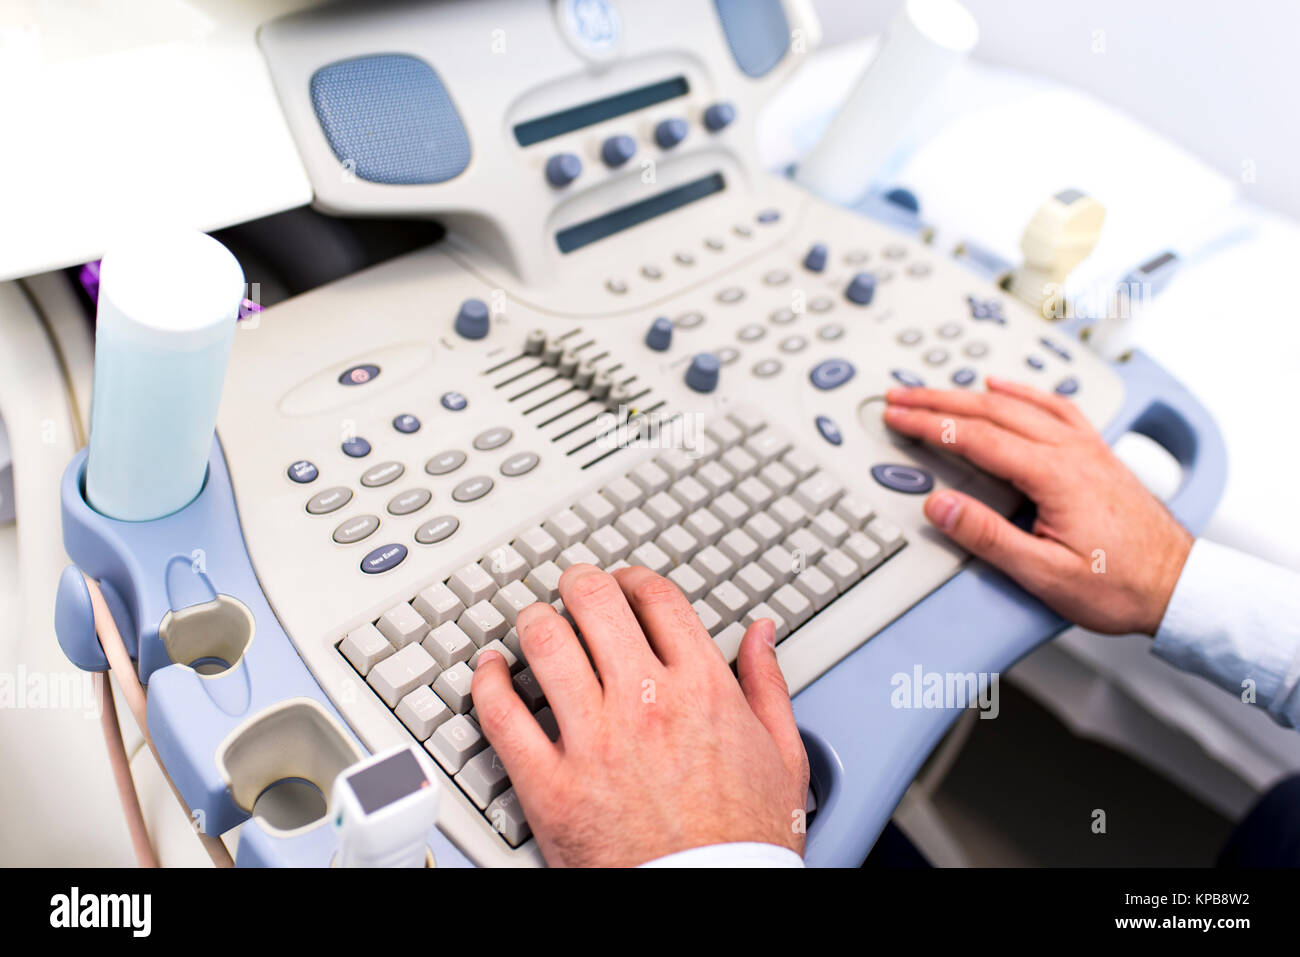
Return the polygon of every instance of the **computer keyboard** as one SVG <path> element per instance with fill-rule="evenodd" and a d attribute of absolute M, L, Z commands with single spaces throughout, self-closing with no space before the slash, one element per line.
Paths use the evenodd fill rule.
<path fill-rule="evenodd" d="M 762 617 L 774 621 L 778 644 L 905 546 L 904 532 L 859 495 L 850 493 L 783 429 L 767 422 L 758 410 L 737 407 L 709 424 L 692 447 L 644 451 L 642 461 L 601 488 L 582 496 L 483 555 L 347 634 L 337 645 L 340 653 L 513 848 L 531 834 L 503 766 L 477 726 L 470 690 L 473 671 L 483 650 L 497 650 L 509 665 L 517 692 L 554 740 L 559 728 L 527 663 L 515 625 L 518 614 L 533 602 L 548 602 L 568 618 L 558 591 L 559 576 L 569 566 L 585 562 L 610 571 L 637 564 L 667 577 L 680 588 L 729 662 L 734 662 L 746 627 Z"/>

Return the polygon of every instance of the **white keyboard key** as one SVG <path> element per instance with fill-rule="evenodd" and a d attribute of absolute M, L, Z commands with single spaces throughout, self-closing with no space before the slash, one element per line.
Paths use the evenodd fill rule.
<path fill-rule="evenodd" d="M 833 478 L 825 472 L 819 472 L 803 480 L 794 490 L 793 497 L 810 513 L 815 514 L 832 506 L 843 491 L 841 485 Z"/>
<path fill-rule="evenodd" d="M 751 602 L 763 602 L 774 591 L 777 586 L 776 580 L 756 562 L 750 562 L 739 569 L 732 578 L 733 583 L 745 593 Z"/>
<path fill-rule="evenodd" d="M 586 545 L 600 560 L 599 564 L 603 567 L 622 560 L 628 555 L 632 546 L 628 539 L 615 528 L 609 524 L 595 529 L 587 540 Z"/>
<path fill-rule="evenodd" d="M 741 525 L 748 515 L 750 510 L 740 498 L 733 493 L 727 492 L 716 497 L 709 507 L 710 509 L 728 529 L 734 529 Z"/>
<path fill-rule="evenodd" d="M 774 520 L 780 523 L 784 531 L 788 533 L 806 523 L 809 517 L 803 506 L 789 496 L 783 496 L 774 501 L 766 511 Z"/>
<path fill-rule="evenodd" d="M 737 446 L 726 450 L 718 460 L 735 475 L 738 481 L 756 473 L 760 463 L 757 459 L 742 447 Z"/>
<path fill-rule="evenodd" d="M 742 447 L 762 465 L 772 462 L 778 458 L 791 448 L 792 443 L 782 432 L 769 428 L 750 437 Z"/>
<path fill-rule="evenodd" d="M 376 664 L 393 654 L 395 649 L 373 624 L 368 623 L 349 633 L 340 645 L 340 650 L 361 676 L 365 677 Z"/>
<path fill-rule="evenodd" d="M 563 549 L 577 542 L 582 541 L 588 533 L 588 529 L 585 523 L 577 514 L 570 509 L 563 509 L 544 522 L 543 526 L 556 540 Z"/>
<path fill-rule="evenodd" d="M 584 543 L 576 543 L 564 549 L 555 563 L 564 570 L 576 564 L 584 563 L 599 566 L 601 562 L 600 558 L 589 548 Z"/>
<path fill-rule="evenodd" d="M 484 813 L 490 823 L 512 847 L 517 847 L 531 836 L 531 830 L 525 819 L 517 796 L 513 788 L 507 788 L 488 805 Z"/>
<path fill-rule="evenodd" d="M 881 544 L 887 554 L 897 550 L 906 542 L 902 530 L 897 525 L 882 518 L 877 517 L 868 523 L 866 531 Z"/>
<path fill-rule="evenodd" d="M 494 651 L 501 654 L 506 663 L 508 668 L 512 673 L 522 669 L 523 665 L 519 658 L 500 640 L 494 640 L 477 649 L 468 663 L 471 669 L 477 669 L 480 657 L 485 651 Z"/>
<path fill-rule="evenodd" d="M 526 667 L 526 660 L 522 653 L 521 645 L 517 629 L 512 627 L 501 641 L 511 652 L 522 665 Z"/>
<path fill-rule="evenodd" d="M 476 650 L 476 646 L 470 638 L 455 622 L 446 622 L 431 631 L 421 644 L 444 670 L 459 662 L 468 660 Z"/>
<path fill-rule="evenodd" d="M 720 583 L 709 592 L 706 599 L 726 622 L 733 622 L 738 620 L 750 602 L 744 592 L 728 580 Z"/>
<path fill-rule="evenodd" d="M 782 546 L 776 545 L 765 550 L 759 560 L 759 565 L 770 574 L 779 586 L 788 583 L 794 575 L 797 564 L 797 558 L 791 552 Z"/>
<path fill-rule="evenodd" d="M 838 595 L 835 584 L 824 572 L 814 566 L 806 568 L 794 578 L 793 585 L 811 601 L 815 609 L 819 611 Z"/>
<path fill-rule="evenodd" d="M 687 564 L 680 564 L 669 571 L 666 577 L 677 585 L 689 601 L 693 603 L 703 596 L 707 588 L 707 584 L 700 574 Z"/>
<path fill-rule="evenodd" d="M 745 613 L 740 623 L 746 630 L 757 621 L 764 618 L 771 620 L 774 626 L 774 638 L 778 643 L 788 636 L 790 627 L 783 617 L 765 602 L 760 602 Z"/>
<path fill-rule="evenodd" d="M 732 622 L 724 627 L 718 634 L 714 636 L 714 641 L 721 651 L 729 664 L 736 662 L 741 642 L 745 633 L 745 628 L 737 622 Z"/>
<path fill-rule="evenodd" d="M 538 597 L 522 581 L 512 581 L 496 593 L 492 600 L 492 604 L 496 609 L 503 616 L 510 626 L 514 626 L 519 613 L 524 608 L 539 601 Z"/>
<path fill-rule="evenodd" d="M 530 568 L 528 561 L 512 546 L 508 544 L 496 547 L 480 561 L 480 566 L 489 573 L 499 587 L 522 578 Z"/>
<path fill-rule="evenodd" d="M 529 563 L 532 568 L 552 560 L 559 554 L 561 546 L 552 535 L 540 526 L 534 526 L 519 535 L 514 542 L 514 546 Z"/>
<path fill-rule="evenodd" d="M 751 435 L 764 427 L 766 423 L 764 417 L 757 409 L 742 406 L 728 412 L 727 418 L 747 435 Z"/>
<path fill-rule="evenodd" d="M 830 549 L 817 566 L 835 585 L 837 592 L 842 593 L 856 583 L 862 575 L 856 562 L 846 554 L 838 549 Z"/>
<path fill-rule="evenodd" d="M 722 629 L 725 623 L 715 608 L 706 601 L 700 600 L 693 603 L 693 607 L 708 633 L 712 636 Z"/>
<path fill-rule="evenodd" d="M 650 460 L 641 464 L 631 471 L 628 476 L 648 496 L 656 494 L 665 490 L 670 482 L 670 477 L 667 472 Z"/>
<path fill-rule="evenodd" d="M 456 782 L 481 810 L 485 809 L 491 801 L 504 792 L 510 784 L 504 765 L 494 750 L 489 746 L 467 760 L 462 769 L 455 777 Z"/>
<path fill-rule="evenodd" d="M 552 561 L 546 561 L 534 568 L 524 580 L 524 584 L 542 601 L 553 602 L 559 598 L 558 583 L 562 573 L 562 569 Z"/>
<path fill-rule="evenodd" d="M 770 515 L 765 512 L 756 512 L 747 519 L 742 527 L 745 532 L 759 544 L 760 548 L 766 549 L 782 540 L 786 530 Z"/>
<path fill-rule="evenodd" d="M 705 429 L 705 434 L 714 440 L 723 450 L 730 449 L 744 438 L 744 433 L 736 424 L 724 418 L 715 418 Z"/>
<path fill-rule="evenodd" d="M 720 539 L 719 548 L 739 566 L 746 564 L 757 559 L 761 552 L 758 543 L 746 533 L 739 529 L 733 529 Z"/>
<path fill-rule="evenodd" d="M 613 480 L 601 493 L 621 512 L 639 505 L 646 497 L 644 491 L 628 477 L 623 477 Z"/>
<path fill-rule="evenodd" d="M 675 525 L 668 528 L 656 539 L 655 544 L 667 554 L 676 565 L 685 565 L 699 548 L 699 542 L 680 525 Z"/>
<path fill-rule="evenodd" d="M 815 565 L 826 552 L 826 544 L 806 527 L 795 530 L 786 540 L 785 547 L 801 559 L 805 568 Z"/>
<path fill-rule="evenodd" d="M 469 606 L 456 622 L 465 633 L 469 636 L 476 646 L 480 647 L 493 640 L 503 637 L 510 626 L 504 616 L 488 601 L 484 600 Z"/>
<path fill-rule="evenodd" d="M 473 755 L 481 751 L 487 746 L 486 741 L 478 727 L 462 714 L 457 714 L 439 726 L 425 743 L 425 748 L 430 754 L 448 774 L 456 774 Z"/>
<path fill-rule="evenodd" d="M 811 531 L 825 542 L 828 547 L 835 547 L 841 544 L 849 533 L 850 529 L 846 522 L 832 511 L 824 511 L 814 516 L 808 527 Z"/>
<path fill-rule="evenodd" d="M 856 562 L 862 575 L 869 572 L 881 563 L 884 557 L 884 551 L 880 544 L 862 532 L 858 531 L 850 534 L 842 545 L 842 550 Z"/>
<path fill-rule="evenodd" d="M 594 529 L 610 523 L 618 513 L 616 506 L 598 492 L 593 492 L 579 500 L 573 507 L 573 511 L 577 514 L 587 523 L 588 527 Z"/>
<path fill-rule="evenodd" d="M 496 581 L 477 564 L 469 564 L 456 572 L 447 580 L 447 585 L 466 607 L 489 598 L 497 589 Z"/>
<path fill-rule="evenodd" d="M 464 609 L 464 603 L 445 583 L 436 583 L 422 590 L 413 601 L 413 607 L 424 617 L 431 627 L 436 627 L 446 622 L 455 620 Z"/>
<path fill-rule="evenodd" d="M 661 529 L 650 516 L 645 513 L 642 509 L 634 507 L 626 511 L 615 521 L 614 526 L 634 547 L 652 539 Z"/>
<path fill-rule="evenodd" d="M 758 477 L 778 495 L 785 495 L 789 493 L 798 481 L 798 477 L 786 466 L 780 462 L 770 462 L 758 471 Z"/>
<path fill-rule="evenodd" d="M 660 575 L 664 575 L 674 564 L 670 556 L 654 542 L 646 542 L 633 550 L 629 557 L 632 564 L 642 566 Z"/>
<path fill-rule="evenodd" d="M 668 493 L 688 511 L 692 511 L 704 507 L 713 495 L 697 478 L 686 476 L 675 481 L 668 489 Z"/>
<path fill-rule="evenodd" d="M 814 473 L 819 467 L 817 462 L 808 452 L 796 447 L 785 454 L 781 459 L 782 463 L 794 473 L 800 481 L 805 479 Z"/>
<path fill-rule="evenodd" d="M 846 494 L 840 498 L 834 507 L 834 512 L 848 524 L 851 530 L 858 530 L 864 527 L 875 515 L 874 509 L 867 503 L 853 494 Z"/>
<path fill-rule="evenodd" d="M 378 629 L 396 649 L 400 649 L 412 643 L 422 640 L 429 630 L 429 623 L 408 603 L 404 602 L 383 613 L 376 625 Z"/>
<path fill-rule="evenodd" d="M 676 524 L 686 513 L 684 507 L 674 498 L 665 492 L 660 492 L 651 496 L 641 508 L 661 529 Z"/>
<path fill-rule="evenodd" d="M 629 562 L 625 560 L 619 560 L 609 565 L 605 566 L 604 570 L 611 575 L 615 572 L 624 568 L 631 567 Z"/>
<path fill-rule="evenodd" d="M 801 626 L 813 614 L 813 606 L 810 600 L 792 584 L 786 584 L 778 588 L 769 599 L 768 603 L 789 625 L 792 631 Z"/>
<path fill-rule="evenodd" d="M 706 546 L 697 553 L 690 564 L 703 577 L 710 588 L 717 586 L 720 582 L 728 579 L 736 566 L 734 561 L 715 546 Z"/>
<path fill-rule="evenodd" d="M 391 710 L 406 695 L 419 686 L 428 684 L 437 678 L 441 670 L 436 662 L 420 644 L 411 644 L 375 665 L 365 679 Z"/>
<path fill-rule="evenodd" d="M 775 499 L 775 494 L 768 485 L 755 476 L 750 476 L 742 481 L 736 486 L 735 494 L 745 502 L 751 510 L 760 510 L 765 508 Z"/>
<path fill-rule="evenodd" d="M 452 717 L 452 713 L 443 701 L 426 685 L 421 685 L 401 699 L 395 710 L 396 715 L 416 739 L 423 742 L 442 724 Z"/>
<path fill-rule="evenodd" d="M 464 715 L 472 706 L 471 691 L 473 672 L 467 663 L 459 662 L 441 673 L 433 683 L 433 689 L 452 711 L 459 715 Z"/>
<path fill-rule="evenodd" d="M 702 483 L 713 495 L 719 495 L 727 491 L 735 484 L 736 478 L 732 472 L 715 460 L 700 467 L 695 474 L 696 479 Z"/>
<path fill-rule="evenodd" d="M 702 544 L 715 544 L 718 540 L 727 530 L 719 518 L 706 508 L 701 508 L 692 512 L 682 523 L 683 527 L 689 532 Z"/>
<path fill-rule="evenodd" d="M 676 482 L 689 475 L 699 464 L 698 460 L 682 449 L 668 449 L 657 456 L 654 461 L 661 468 Z"/>
<path fill-rule="evenodd" d="M 706 434 L 687 435 L 685 439 L 684 451 L 696 462 L 697 469 L 705 463 L 713 461 L 722 450 L 716 441 Z"/>

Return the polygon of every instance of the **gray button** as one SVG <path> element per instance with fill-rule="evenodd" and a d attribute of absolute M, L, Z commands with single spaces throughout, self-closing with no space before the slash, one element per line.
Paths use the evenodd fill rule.
<path fill-rule="evenodd" d="M 514 477 L 526 474 L 536 467 L 540 460 L 538 454 L 531 452 L 521 452 L 513 455 L 506 459 L 500 467 L 501 474 L 508 477 Z"/>
<path fill-rule="evenodd" d="M 982 357 L 987 354 L 988 350 L 987 344 L 981 341 L 972 341 L 966 345 L 964 350 L 967 355 L 973 358 L 977 358 Z"/>
<path fill-rule="evenodd" d="M 743 326 L 738 330 L 737 335 L 738 339 L 743 342 L 754 342 L 762 339 L 765 334 L 765 330 L 763 326 L 756 323 L 750 323 Z"/>
<path fill-rule="evenodd" d="M 493 480 L 486 476 L 476 476 L 463 481 L 454 488 L 452 496 L 455 501 L 465 503 L 477 500 L 488 494 L 493 488 Z"/>
<path fill-rule="evenodd" d="M 830 323 L 821 327 L 818 331 L 818 337 L 825 341 L 834 341 L 840 339 L 843 335 L 845 331 L 843 326 L 837 323 Z"/>
<path fill-rule="evenodd" d="M 705 318 L 703 313 L 696 311 L 691 311 L 678 316 L 674 321 L 675 328 L 688 329 L 696 328 L 704 322 Z"/>
<path fill-rule="evenodd" d="M 855 266 L 860 265 L 868 261 L 869 257 L 867 252 L 860 250 L 851 250 L 844 255 L 843 259 L 846 264 Z"/>
<path fill-rule="evenodd" d="M 725 247 L 723 241 L 717 237 L 709 237 L 705 239 L 705 246 L 711 250 L 716 251 L 722 251 Z"/>
<path fill-rule="evenodd" d="M 377 516 L 371 515 L 361 515 L 347 519 L 336 528 L 333 534 L 334 541 L 341 544 L 350 544 L 363 540 L 378 529 L 380 522 Z"/>
<path fill-rule="evenodd" d="M 531 830 L 525 819 L 517 797 L 513 788 L 508 788 L 489 804 L 484 813 L 491 824 L 511 846 L 516 847 L 531 835 Z"/>
<path fill-rule="evenodd" d="M 391 499 L 387 506 L 387 511 L 396 516 L 406 515 L 416 511 L 428 504 L 432 497 L 430 491 L 419 488 L 415 488 L 403 492 Z"/>
<path fill-rule="evenodd" d="M 753 374 L 761 378 L 765 378 L 773 376 L 779 373 L 782 369 L 782 363 L 778 360 L 769 358 L 761 360 L 752 367 Z"/>
<path fill-rule="evenodd" d="M 405 468 L 400 462 L 388 461 L 373 466 L 365 471 L 361 478 L 361 483 L 367 487 L 379 487 L 393 482 L 403 474 Z"/>
<path fill-rule="evenodd" d="M 751 237 L 753 233 L 752 229 L 748 226 L 744 224 L 738 223 L 733 226 L 733 232 L 738 236 L 745 238 Z"/>
<path fill-rule="evenodd" d="M 509 781 L 503 764 L 493 748 L 489 747 L 467 760 L 463 768 L 456 776 L 456 782 L 477 805 L 481 809 L 485 809 L 492 800 L 507 789 Z"/>
<path fill-rule="evenodd" d="M 473 441 L 473 448 L 482 451 L 489 451 L 500 447 L 509 442 L 513 435 L 510 429 L 503 427 L 496 427 L 485 431 L 476 436 Z"/>
<path fill-rule="evenodd" d="M 775 269 L 767 271 L 763 276 L 763 282 L 768 285 L 774 286 L 784 284 L 789 280 L 790 276 L 789 272 L 783 269 Z"/>
<path fill-rule="evenodd" d="M 906 329 L 897 336 L 897 341 L 901 344 L 907 346 L 915 345 L 921 341 L 923 336 L 920 330 L 914 329 Z"/>
<path fill-rule="evenodd" d="M 743 288 L 736 286 L 730 286 L 719 291 L 716 296 L 718 302 L 726 304 L 733 304 L 742 300 L 745 294 Z"/>
<path fill-rule="evenodd" d="M 425 465 L 425 471 L 432 475 L 441 475 L 449 473 L 461 467 L 467 460 L 466 454 L 458 450 L 448 450 L 434 456 Z"/>
<path fill-rule="evenodd" d="M 933 365 L 939 365 L 947 361 L 949 355 L 947 351 L 941 348 L 934 348 L 929 350 L 924 354 L 924 358 L 927 363 Z"/>
<path fill-rule="evenodd" d="M 444 515 L 433 519 L 420 526 L 415 533 L 415 540 L 421 544 L 435 544 L 448 538 L 457 531 L 460 522 L 454 516 Z"/>
<path fill-rule="evenodd" d="M 786 353 L 791 354 L 799 352 L 806 348 L 808 343 L 806 338 L 798 335 L 785 337 L 779 344 L 781 350 Z"/>
<path fill-rule="evenodd" d="M 949 322 L 939 327 L 937 331 L 940 337 L 946 339 L 952 339 L 960 336 L 962 329 L 961 324 L 954 322 Z"/>
<path fill-rule="evenodd" d="M 332 512 L 345 505 L 349 502 L 353 494 L 350 489 L 343 487 L 333 487 L 319 492 L 309 500 L 306 507 L 308 512 L 312 514 L 326 514 Z"/>
<path fill-rule="evenodd" d="M 904 258 L 907 254 L 907 248 L 898 244 L 891 244 L 883 249 L 883 254 L 886 259 L 897 260 Z"/>
<path fill-rule="evenodd" d="M 620 279 L 611 278 L 607 280 L 605 284 L 608 291 L 614 294 L 619 295 L 625 294 L 628 288 L 626 282 Z"/>
<path fill-rule="evenodd" d="M 739 351 L 733 347 L 729 346 L 725 346 L 718 349 L 713 353 L 721 365 L 728 365 L 734 363 L 740 356 Z"/>
<path fill-rule="evenodd" d="M 772 312 L 769 316 L 769 320 L 774 324 L 783 325 L 793 322 L 797 317 L 795 312 L 788 308 L 782 308 Z"/>
<path fill-rule="evenodd" d="M 809 303 L 809 307 L 813 313 L 823 313 L 828 311 L 834 306 L 834 302 L 830 297 L 824 296 L 816 296 Z"/>
<path fill-rule="evenodd" d="M 674 260 L 679 264 L 685 266 L 690 266 L 694 264 L 695 260 L 693 254 L 685 251 L 680 251 L 674 254 Z"/>
<path fill-rule="evenodd" d="M 931 271 L 931 267 L 928 263 L 920 262 L 913 262 L 907 268 L 907 274 L 918 279 L 929 275 Z"/>
<path fill-rule="evenodd" d="M 663 274 L 661 269 L 654 265 L 648 264 L 641 267 L 641 274 L 646 278 L 652 280 L 657 280 L 661 279 Z"/>

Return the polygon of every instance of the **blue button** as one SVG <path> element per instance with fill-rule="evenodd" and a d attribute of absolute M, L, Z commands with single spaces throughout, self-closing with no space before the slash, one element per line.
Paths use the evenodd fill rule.
<path fill-rule="evenodd" d="M 309 483 L 315 480 L 319 473 L 317 467 L 311 462 L 307 460 L 299 460 L 292 463 L 287 470 L 288 477 L 295 482 L 303 484 Z"/>
<path fill-rule="evenodd" d="M 822 390 L 830 390 L 841 386 L 854 377 L 856 369 L 848 360 L 840 358 L 832 358 L 823 361 L 815 366 L 810 373 L 810 380 L 815 387 Z"/>
<path fill-rule="evenodd" d="M 831 419 L 824 415 L 818 415 L 815 420 L 816 427 L 824 439 L 829 443 L 836 446 L 841 445 L 843 439 L 841 431 L 837 424 Z"/>
<path fill-rule="evenodd" d="M 685 120 L 680 118 L 671 118 L 662 121 L 655 127 L 654 136 L 656 143 L 663 149 L 670 149 L 676 146 L 687 136 L 688 126 Z"/>
<path fill-rule="evenodd" d="M 440 401 L 443 407 L 451 411 L 462 411 L 467 405 L 467 399 L 461 393 L 452 391 L 443 394 Z"/>
<path fill-rule="evenodd" d="M 976 378 L 976 374 L 974 370 L 968 367 L 964 367 L 955 371 L 952 376 L 952 381 L 959 386 L 967 386 L 973 383 Z"/>
<path fill-rule="evenodd" d="M 1073 377 L 1067 377 L 1058 384 L 1055 389 L 1056 393 L 1065 396 L 1071 396 L 1077 393 L 1080 387 L 1078 380 Z"/>
<path fill-rule="evenodd" d="M 343 452 L 351 457 L 358 458 L 363 457 L 369 454 L 371 450 L 371 445 L 366 439 L 359 437 L 353 437 L 343 442 L 341 446 Z"/>
<path fill-rule="evenodd" d="M 774 223 L 780 220 L 781 215 L 779 210 L 775 209 L 766 209 L 759 212 L 756 217 L 757 222 L 765 225 Z"/>
<path fill-rule="evenodd" d="M 897 187 L 885 193 L 884 198 L 889 202 L 915 215 L 919 213 L 919 202 L 915 194 L 910 190 L 901 187 Z"/>
<path fill-rule="evenodd" d="M 637 148 L 635 138 L 625 134 L 618 134 L 609 137 L 603 142 L 601 155 L 603 160 L 608 167 L 615 168 L 625 164 L 636 152 Z"/>
<path fill-rule="evenodd" d="M 474 340 L 481 339 L 488 335 L 490 323 L 490 314 L 487 304 L 478 298 L 470 298 L 463 301 L 459 308 L 454 324 L 455 331 L 463 338 Z"/>
<path fill-rule="evenodd" d="M 1039 342 L 1051 352 L 1064 361 L 1071 361 L 1071 354 L 1063 347 L 1046 337 L 1042 337 Z"/>
<path fill-rule="evenodd" d="M 997 324 L 1005 324 L 1006 320 L 1002 310 L 1002 304 L 995 300 L 979 300 L 972 296 L 967 297 L 972 319 L 979 321 L 991 321 Z"/>
<path fill-rule="evenodd" d="M 369 382 L 379 375 L 380 369 L 377 365 L 369 364 L 362 364 L 348 368 L 340 375 L 338 380 L 341 384 L 349 386 L 361 385 Z"/>
<path fill-rule="evenodd" d="M 933 489 L 934 481 L 929 472 L 913 466 L 896 464 L 879 464 L 871 467 L 871 474 L 880 485 L 898 492 L 910 494 L 925 494 Z"/>
<path fill-rule="evenodd" d="M 807 270 L 815 272 L 822 272 L 826 266 L 828 255 L 827 245 L 821 243 L 815 243 L 808 251 L 803 261 L 803 265 Z"/>
<path fill-rule="evenodd" d="M 654 320 L 645 338 L 646 345 L 654 351 L 666 351 L 671 345 L 673 330 L 673 325 L 671 320 L 665 317 L 659 317 Z"/>
<path fill-rule="evenodd" d="M 711 132 L 717 132 L 725 128 L 734 121 L 736 113 L 734 106 L 728 102 L 720 102 L 711 105 L 706 109 L 703 117 L 705 127 Z"/>
<path fill-rule="evenodd" d="M 866 306 L 872 302 L 876 286 L 876 277 L 870 272 L 860 272 L 855 275 L 846 289 L 845 294 L 850 301 L 856 304 Z"/>
<path fill-rule="evenodd" d="M 1026 357 L 1026 364 L 1031 368 L 1035 370 L 1042 370 L 1044 367 L 1044 360 L 1040 357 L 1032 354 Z"/>
<path fill-rule="evenodd" d="M 392 423 L 394 428 L 400 432 L 409 434 L 418 431 L 421 426 L 420 420 L 416 416 L 408 414 L 402 414 L 395 417 Z"/>
<path fill-rule="evenodd" d="M 718 357 L 710 353 L 700 353 L 695 356 L 686 372 L 685 377 L 686 384 L 695 391 L 703 393 L 712 392 L 717 387 L 720 367 L 720 361 Z"/>
<path fill-rule="evenodd" d="M 894 379 L 905 386 L 915 388 L 922 387 L 926 384 L 920 377 L 904 369 L 892 369 L 891 374 Z"/>
<path fill-rule="evenodd" d="M 360 566 L 362 571 L 368 574 L 377 574 L 390 570 L 398 565 L 406 558 L 408 552 L 407 547 L 399 543 L 379 546 L 367 554 L 362 560 Z"/>
<path fill-rule="evenodd" d="M 546 180 L 553 186 L 560 189 L 573 181 L 580 175 L 582 168 L 581 160 L 573 153 L 561 153 L 548 158 L 545 169 Z"/>

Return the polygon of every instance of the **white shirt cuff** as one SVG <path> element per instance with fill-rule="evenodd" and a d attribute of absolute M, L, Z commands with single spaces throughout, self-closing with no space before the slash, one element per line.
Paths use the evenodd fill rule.
<path fill-rule="evenodd" d="M 799 868 L 804 866 L 803 859 L 791 849 L 772 844 L 756 842 L 743 842 L 712 845 L 693 848 L 667 855 L 645 863 L 639 866 L 661 868 L 747 868 L 770 867 Z"/>
<path fill-rule="evenodd" d="M 1153 652 L 1178 668 L 1201 675 L 1229 691 L 1266 709 L 1281 724 L 1300 727 L 1300 574 L 1224 546 L 1198 539 L 1192 548 L 1155 637 Z"/>

